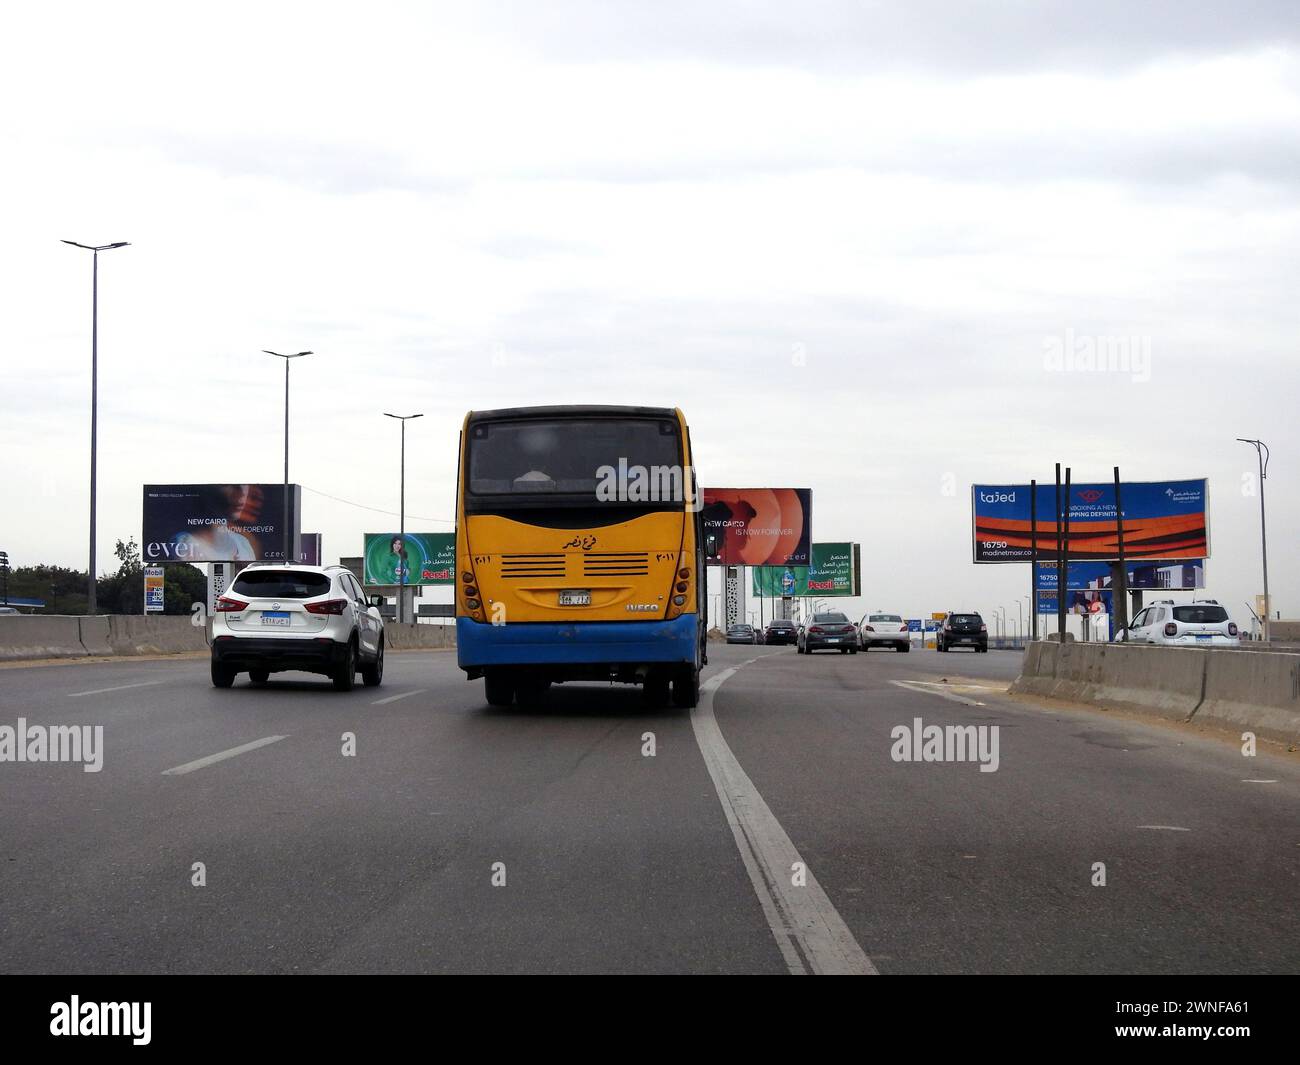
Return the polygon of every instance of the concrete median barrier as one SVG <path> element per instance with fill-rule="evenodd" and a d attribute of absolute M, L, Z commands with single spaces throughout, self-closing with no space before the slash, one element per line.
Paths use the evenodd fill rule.
<path fill-rule="evenodd" d="M 114 653 L 110 641 L 110 615 L 97 615 L 79 618 L 79 638 L 85 654 L 93 656 L 110 655 Z"/>
<path fill-rule="evenodd" d="M 132 656 L 206 652 L 210 645 L 210 620 L 206 626 L 194 626 L 190 616 L 101 615 L 92 617 L 22 615 L 0 617 L 0 662 L 96 656 Z M 385 630 L 387 646 L 394 650 L 454 648 L 456 643 L 454 626 L 442 625 L 389 623 Z"/>
<path fill-rule="evenodd" d="M 1269 652 L 1245 653 L 1238 650 L 1139 646 L 1123 644 L 1055 643 L 1039 642 L 1026 649 L 1020 677 L 1011 685 L 1011 692 L 1075 701 L 1108 708 L 1128 710 L 1178 721 L 1193 721 L 1231 730 L 1249 730 L 1264 738 L 1289 742 L 1300 740 L 1300 655 Z"/>
<path fill-rule="evenodd" d="M 149 655 L 206 651 L 208 647 L 205 626 L 195 626 L 188 616 L 109 616 L 108 642 L 112 653 L 120 655 Z"/>
<path fill-rule="evenodd" d="M 451 648 L 456 646 L 456 635 L 454 626 L 429 624 L 406 624 L 388 623 L 385 627 L 385 638 L 388 649 L 399 650 Z"/>
<path fill-rule="evenodd" d="M 1193 717 L 1193 721 L 1210 723 L 1235 730 L 1249 730 L 1267 738 L 1289 742 L 1300 742 L 1300 653 L 1270 653 L 1242 654 L 1223 651 L 1209 653 L 1205 682 L 1205 698 Z"/>
<path fill-rule="evenodd" d="M 0 616 L 0 661 L 11 661 L 27 659 L 75 657 L 85 656 L 87 652 L 81 641 L 80 630 L 81 618 L 74 616 L 55 616 L 23 615 L 19 616 Z"/>

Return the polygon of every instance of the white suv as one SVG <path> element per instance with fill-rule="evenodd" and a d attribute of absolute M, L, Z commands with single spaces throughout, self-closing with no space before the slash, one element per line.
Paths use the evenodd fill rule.
<path fill-rule="evenodd" d="M 299 670 L 330 676 L 336 690 L 350 691 L 359 670 L 367 687 L 382 683 L 384 656 L 384 624 L 376 601 L 368 601 L 356 577 L 343 566 L 256 564 L 243 569 L 215 606 L 211 651 L 211 679 L 215 687 L 229 688 L 238 672 L 247 671 L 253 683 L 264 683 L 272 672 Z"/>
<path fill-rule="evenodd" d="M 1227 610 L 1212 599 L 1185 604 L 1176 604 L 1171 600 L 1161 600 L 1142 609 L 1132 620 L 1127 630 L 1122 630 L 1116 635 L 1119 641 L 1160 645 L 1187 646 L 1237 647 L 1240 643 L 1238 626 L 1230 620 Z"/>

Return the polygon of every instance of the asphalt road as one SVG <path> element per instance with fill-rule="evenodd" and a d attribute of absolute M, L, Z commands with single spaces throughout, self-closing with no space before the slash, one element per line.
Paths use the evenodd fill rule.
<path fill-rule="evenodd" d="M 67 764 L 0 762 L 0 970 L 8 972 L 782 972 L 847 967 L 886 974 L 944 972 L 1300 972 L 1300 761 L 1272 751 L 1250 759 L 1222 740 L 1097 712 L 1013 702 L 999 692 L 1018 670 L 1015 652 L 796 656 L 792 649 L 712 646 L 708 677 L 738 666 L 695 713 L 646 709 L 633 688 L 566 684 L 541 711 L 490 709 L 455 667 L 454 652 L 390 654 L 384 687 L 338 694 L 316 677 L 213 690 L 204 660 L 134 661 L 0 670 L 0 724 L 104 725 L 103 771 Z M 975 762 L 895 762 L 891 729 L 923 724 L 998 726 L 998 771 L 983 773 Z M 271 737 L 283 737 L 183 772 L 166 772 Z M 1094 886 L 1094 863 L 1105 863 L 1106 886 Z M 356 755 L 344 756 L 345 733 L 355 735 Z M 193 885 L 195 862 L 204 863 L 205 885 Z"/>

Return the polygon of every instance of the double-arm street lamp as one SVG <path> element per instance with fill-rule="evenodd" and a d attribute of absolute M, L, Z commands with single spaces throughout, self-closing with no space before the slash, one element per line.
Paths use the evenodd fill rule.
<path fill-rule="evenodd" d="M 384 412 L 384 416 L 398 420 L 401 424 L 400 494 L 399 529 L 403 550 L 405 549 L 404 512 L 405 486 L 405 421 L 423 417 L 422 413 L 400 415 Z M 404 589 L 406 582 L 407 567 L 399 555 L 398 563 L 399 573 L 399 587 L 397 619 L 400 624 L 404 621 L 404 606 L 405 602 Z"/>
<path fill-rule="evenodd" d="M 89 536 L 89 565 L 87 595 L 87 615 L 97 614 L 96 569 L 97 462 L 97 354 L 98 256 L 100 252 L 129 246 L 129 242 L 116 242 L 105 245 L 93 246 L 69 240 L 62 240 L 66 244 L 93 252 L 92 284 L 92 386 L 91 411 L 90 503 Z"/>

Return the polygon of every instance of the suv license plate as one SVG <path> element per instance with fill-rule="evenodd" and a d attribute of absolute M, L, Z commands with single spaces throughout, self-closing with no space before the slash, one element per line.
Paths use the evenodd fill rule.
<path fill-rule="evenodd" d="M 560 606 L 589 606 L 591 602 L 591 595 L 590 590 L 561 590 L 558 595 L 558 602 Z"/>
<path fill-rule="evenodd" d="M 263 612 L 261 618 L 261 622 L 263 626 L 289 627 L 290 623 L 290 616 L 288 612 Z"/>

